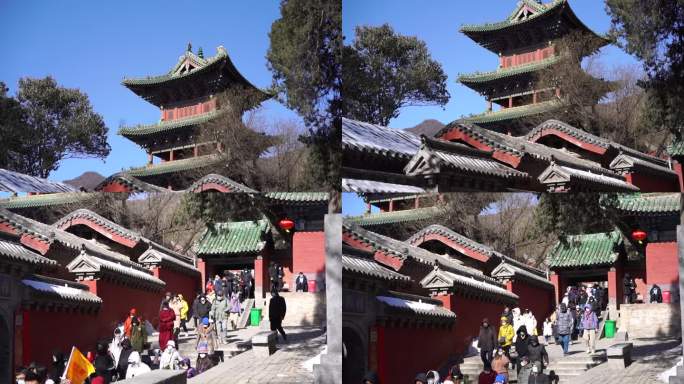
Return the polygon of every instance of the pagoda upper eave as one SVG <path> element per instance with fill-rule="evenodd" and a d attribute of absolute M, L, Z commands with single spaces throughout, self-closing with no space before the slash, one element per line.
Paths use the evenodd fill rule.
<path fill-rule="evenodd" d="M 553 111 L 561 107 L 561 103 L 555 100 L 545 102 L 520 106 L 518 107 L 506 108 L 496 111 L 489 112 L 464 118 L 460 120 L 470 123 L 478 124 L 501 123 L 510 120 L 514 120 L 526 117 Z"/>
<path fill-rule="evenodd" d="M 544 44 L 562 37 L 573 31 L 581 31 L 598 39 L 601 46 L 608 44 L 610 40 L 595 33 L 578 18 L 570 6 L 567 0 L 555 0 L 550 3 L 538 6 L 538 12 L 521 19 L 515 19 L 515 12 L 504 21 L 477 25 L 465 25 L 461 27 L 460 31 L 485 48 L 497 54 L 510 52 L 521 48 Z M 531 3 L 524 1 L 520 3 Z"/>
<path fill-rule="evenodd" d="M 215 110 L 209 112 L 180 119 L 162 121 L 155 124 L 143 125 L 139 125 L 132 127 L 121 127 L 117 133 L 141 145 L 156 137 L 180 132 L 193 129 L 197 125 L 209 122 L 220 114 L 219 110 Z"/>
<path fill-rule="evenodd" d="M 259 89 L 247 80 L 237 69 L 223 47 L 219 47 L 215 56 L 206 60 L 202 59 L 197 67 L 182 73 L 177 71 L 178 65 L 168 73 L 163 75 L 140 78 L 124 78 L 122 84 L 141 97 L 153 104 L 160 107 L 174 102 L 199 98 L 217 94 L 231 87 L 238 86 L 254 92 L 259 103 L 273 96 L 268 93 Z M 185 57 L 191 55 L 193 53 L 186 53 Z"/>
<path fill-rule="evenodd" d="M 486 93 L 487 89 L 500 88 L 515 89 L 515 87 L 505 87 L 513 82 L 521 83 L 526 83 L 534 81 L 534 77 L 538 72 L 548 68 L 559 62 L 560 59 L 557 55 L 543 60 L 528 64 L 513 67 L 501 68 L 493 71 L 478 73 L 466 74 L 459 76 L 458 81 L 464 85 L 480 93 Z"/>

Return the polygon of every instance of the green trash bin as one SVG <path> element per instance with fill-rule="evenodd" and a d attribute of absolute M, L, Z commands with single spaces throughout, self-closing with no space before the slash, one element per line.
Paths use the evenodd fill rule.
<path fill-rule="evenodd" d="M 616 329 L 616 320 L 606 320 L 605 329 L 605 337 L 608 338 L 614 338 Z"/>
<path fill-rule="evenodd" d="M 261 318 L 262 309 L 260 308 L 252 308 L 250 312 L 250 325 L 253 326 L 259 326 Z"/>

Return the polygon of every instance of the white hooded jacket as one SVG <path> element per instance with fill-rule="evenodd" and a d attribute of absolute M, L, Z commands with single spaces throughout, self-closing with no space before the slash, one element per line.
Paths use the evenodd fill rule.
<path fill-rule="evenodd" d="M 169 341 L 166 348 L 162 354 L 160 358 L 160 364 L 159 368 L 162 369 L 172 369 L 170 370 L 177 369 L 178 364 L 182 359 L 179 353 L 176 349 L 174 341 Z"/>
<path fill-rule="evenodd" d="M 128 366 L 126 374 L 126 379 L 132 378 L 147 373 L 152 371 L 147 364 L 141 362 L 141 357 L 137 351 L 133 351 L 129 356 L 128 361 Z"/>
<path fill-rule="evenodd" d="M 117 329 L 120 331 L 117 335 L 116 331 L 110 344 L 108 349 L 114 360 L 114 367 L 118 366 L 118 363 L 121 351 L 122 351 L 121 342 L 124 338 L 124 331 L 123 326 L 115 328 L 115 332 Z"/>

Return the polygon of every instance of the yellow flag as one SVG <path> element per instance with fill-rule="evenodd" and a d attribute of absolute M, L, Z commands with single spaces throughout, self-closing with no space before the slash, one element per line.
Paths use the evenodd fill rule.
<path fill-rule="evenodd" d="M 72 384 L 83 384 L 86 379 L 93 373 L 95 372 L 95 368 L 85 356 L 74 346 L 71 351 L 69 359 L 65 369 L 63 378 L 69 379 Z"/>

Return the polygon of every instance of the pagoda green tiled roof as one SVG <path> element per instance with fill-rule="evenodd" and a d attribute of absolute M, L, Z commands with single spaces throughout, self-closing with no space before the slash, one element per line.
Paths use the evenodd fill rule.
<path fill-rule="evenodd" d="M 466 85 L 472 83 L 476 84 L 483 83 L 523 74 L 532 73 L 551 66 L 559 61 L 559 56 L 552 56 L 548 58 L 540 61 L 527 64 L 504 68 L 500 68 L 494 71 L 484 72 L 476 72 L 476 73 L 460 75 L 458 81 Z"/>
<path fill-rule="evenodd" d="M 522 2 L 535 9 L 538 12 L 532 15 L 519 21 L 514 20 L 518 10 L 518 6 L 504 21 L 499 22 L 479 24 L 469 24 L 463 25 L 459 30 L 464 33 L 471 32 L 481 32 L 502 30 L 514 26 L 523 25 L 532 21 L 537 18 L 546 14 L 550 11 L 564 4 L 567 0 L 553 0 L 552 2 L 545 4 L 540 4 L 533 1 L 529 1 L 523 0 Z"/>
<path fill-rule="evenodd" d="M 121 127 L 118 132 L 119 135 L 129 138 L 134 138 L 144 136 L 153 135 L 159 133 L 166 133 L 175 130 L 208 122 L 220 114 L 219 110 L 215 110 L 209 112 L 184 118 L 164 121 L 155 124 L 143 125 L 139 125 L 132 127 Z"/>
<path fill-rule="evenodd" d="M 65 193 L 54 193 L 13 197 L 0 200 L 0 207 L 8 209 L 18 209 L 44 207 L 50 207 L 71 204 L 83 203 L 94 199 L 96 195 L 91 193 L 79 192 L 67 192 Z"/>
<path fill-rule="evenodd" d="M 554 100 L 535 104 L 526 105 L 515 107 L 502 109 L 497 111 L 487 112 L 477 115 L 462 118 L 461 121 L 477 124 L 484 124 L 517 119 L 549 112 L 557 109 L 561 107 L 561 102 Z"/>
<path fill-rule="evenodd" d="M 172 80 L 186 77 L 205 71 L 228 57 L 227 51 L 223 47 L 219 47 L 215 56 L 205 59 L 200 58 L 191 52 L 187 52 L 183 55 L 181 57 L 176 65 L 166 74 L 155 76 L 149 76 L 141 78 L 125 78 L 122 82 L 123 85 L 144 85 L 157 84 Z M 177 70 L 180 64 L 185 60 L 187 56 L 190 56 L 191 58 L 198 66 L 192 70 L 182 73 L 177 74 Z"/>
<path fill-rule="evenodd" d="M 680 139 L 674 139 L 670 145 L 668 145 L 667 149 L 667 153 L 671 156 L 684 156 L 684 140 Z"/>
<path fill-rule="evenodd" d="M 611 232 L 587 234 L 567 236 L 565 241 L 558 241 L 547 255 L 547 259 L 551 269 L 583 267 L 589 267 L 611 265 L 618 259 L 623 245 L 623 239 L 621 234 L 617 229 Z"/>
<path fill-rule="evenodd" d="M 618 196 L 614 203 L 614 208 L 624 213 L 636 215 L 665 214 L 671 214 L 678 215 L 681 208 L 681 193 L 637 193 L 635 194 L 622 194 Z"/>
<path fill-rule="evenodd" d="M 344 219 L 345 223 L 354 224 L 358 225 L 362 227 L 367 227 L 415 221 L 430 219 L 440 214 L 441 210 L 437 207 L 424 207 L 426 208 L 421 208 L 388 212 L 374 213 L 356 216 L 347 217 Z"/>
<path fill-rule="evenodd" d="M 199 242 L 197 243 L 196 250 L 197 255 L 218 255 L 231 254 L 258 253 L 264 249 L 267 241 L 266 237 L 270 230 L 270 224 L 266 219 L 252 221 L 215 223 L 211 228 L 207 229 Z"/>
<path fill-rule="evenodd" d="M 219 157 L 212 155 L 207 155 L 205 156 L 201 156 L 178 160 L 164 162 L 159 164 L 149 165 L 144 167 L 134 168 L 124 172 L 127 174 L 134 177 L 143 177 L 178 172 L 195 169 L 217 163 L 219 161 Z"/>

